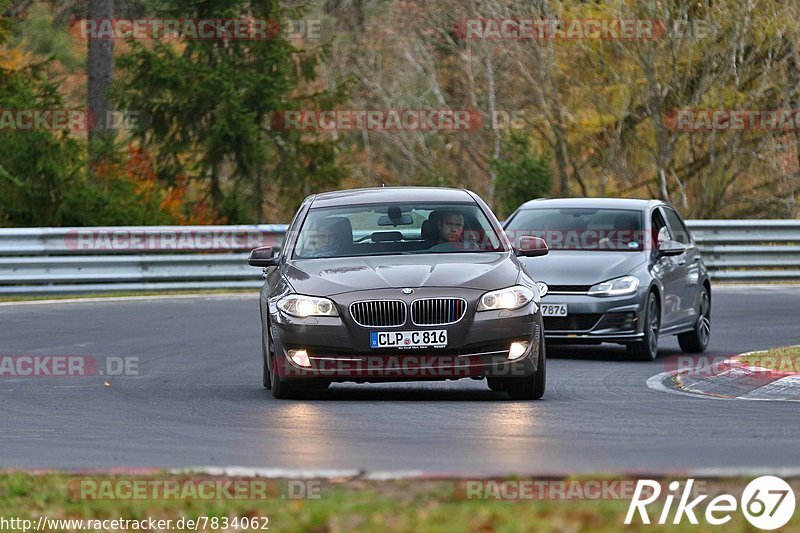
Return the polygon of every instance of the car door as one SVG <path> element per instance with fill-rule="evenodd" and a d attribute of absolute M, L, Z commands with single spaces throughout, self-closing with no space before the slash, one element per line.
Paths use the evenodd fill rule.
<path fill-rule="evenodd" d="M 651 252 L 651 273 L 660 283 L 662 292 L 661 329 L 669 328 L 677 324 L 679 317 L 679 304 L 682 294 L 683 285 L 682 274 L 676 257 L 658 256 L 658 244 L 667 239 L 672 239 L 665 219 L 659 207 L 652 209 L 651 216 L 651 227 L 653 238 L 653 248 Z"/>
<path fill-rule="evenodd" d="M 680 286 L 679 291 L 680 295 L 676 318 L 676 323 L 681 324 L 685 323 L 692 324 L 696 321 L 696 313 L 695 306 L 697 302 L 699 285 L 700 254 L 685 225 L 675 210 L 667 206 L 661 206 L 672 239 L 684 245 L 688 248 L 685 253 L 676 257 L 676 267 L 679 271 Z"/>

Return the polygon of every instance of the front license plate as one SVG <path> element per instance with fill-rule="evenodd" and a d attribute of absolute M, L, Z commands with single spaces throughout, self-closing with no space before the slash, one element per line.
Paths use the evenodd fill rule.
<path fill-rule="evenodd" d="M 542 316 L 547 317 L 560 317 L 568 315 L 568 308 L 566 304 L 541 304 Z"/>
<path fill-rule="evenodd" d="M 371 348 L 408 348 L 431 347 L 445 347 L 447 344 L 447 330 L 421 330 L 418 331 L 371 332 L 370 340 Z"/>

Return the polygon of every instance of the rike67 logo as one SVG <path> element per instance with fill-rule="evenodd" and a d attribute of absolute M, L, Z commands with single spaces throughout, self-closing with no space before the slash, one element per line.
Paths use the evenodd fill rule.
<path fill-rule="evenodd" d="M 662 525 L 669 523 L 676 525 L 686 519 L 692 524 L 699 524 L 698 515 L 711 525 L 724 525 L 732 519 L 732 515 L 740 510 L 751 525 L 762 530 L 772 530 L 782 527 L 792 518 L 796 504 L 795 494 L 790 485 L 782 479 L 774 476 L 762 476 L 750 482 L 742 492 L 740 500 L 730 494 L 720 494 L 706 502 L 708 494 L 695 495 L 693 489 L 694 479 L 688 479 L 682 488 L 680 481 L 672 481 L 664 498 L 660 514 L 656 511 L 652 517 L 655 523 Z M 639 480 L 629 507 L 624 523 L 629 526 L 637 514 L 642 524 L 651 524 L 651 518 L 647 507 L 662 498 L 662 484 L 653 480 Z"/>

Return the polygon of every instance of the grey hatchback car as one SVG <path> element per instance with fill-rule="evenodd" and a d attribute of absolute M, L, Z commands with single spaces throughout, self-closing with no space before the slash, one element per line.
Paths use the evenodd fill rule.
<path fill-rule="evenodd" d="M 546 293 L 541 303 L 547 343 L 593 343 L 610 342 L 624 344 L 633 358 L 652 361 L 657 354 L 659 336 L 676 334 L 682 351 L 693 353 L 703 352 L 709 344 L 711 328 L 711 285 L 706 267 L 687 227 L 672 206 L 662 201 L 629 199 L 579 198 L 573 199 L 536 199 L 523 204 L 504 222 L 504 228 L 512 243 L 519 235 L 543 237 L 551 251 L 547 256 L 533 259 L 521 259 L 540 285 L 540 292 Z"/>

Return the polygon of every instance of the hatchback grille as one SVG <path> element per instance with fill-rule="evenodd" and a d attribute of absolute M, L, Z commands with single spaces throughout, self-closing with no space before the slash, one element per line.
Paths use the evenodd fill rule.
<path fill-rule="evenodd" d="M 459 298 L 430 298 L 416 300 L 411 304 L 412 322 L 416 325 L 445 325 L 455 323 L 461 320 L 466 312 L 467 305 L 466 300 Z"/>
<path fill-rule="evenodd" d="M 583 294 L 587 293 L 591 287 L 590 285 L 548 285 L 548 293 L 579 293 Z"/>
<path fill-rule="evenodd" d="M 636 322 L 636 312 L 612 312 L 610 313 L 606 313 L 598 325 L 598 329 L 613 329 L 630 330 L 635 328 Z"/>
<path fill-rule="evenodd" d="M 546 331 L 586 331 L 592 329 L 598 321 L 602 315 L 600 314 L 570 314 L 565 317 L 544 317 L 544 327 Z"/>
<path fill-rule="evenodd" d="M 350 312 L 353 319 L 357 324 L 366 327 L 391 327 L 400 326 L 404 324 L 406 320 L 406 306 L 404 302 L 396 300 L 376 300 L 374 301 L 368 301 L 354 302 L 350 307 Z"/>

